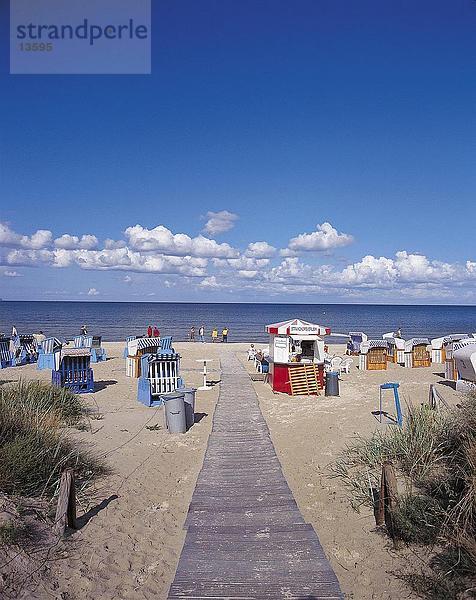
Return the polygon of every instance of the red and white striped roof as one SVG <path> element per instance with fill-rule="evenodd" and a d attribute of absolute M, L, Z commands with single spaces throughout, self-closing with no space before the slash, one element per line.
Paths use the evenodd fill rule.
<path fill-rule="evenodd" d="M 265 329 L 267 333 L 271 334 L 286 335 L 291 335 L 295 334 L 320 337 L 318 336 L 330 335 L 331 329 L 323 326 L 298 319 L 289 320 L 277 323 L 266 325 Z"/>

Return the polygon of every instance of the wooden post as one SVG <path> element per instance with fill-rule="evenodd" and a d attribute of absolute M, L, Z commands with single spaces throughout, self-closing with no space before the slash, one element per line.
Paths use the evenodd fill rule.
<path fill-rule="evenodd" d="M 55 519 L 54 528 L 55 532 L 60 536 L 64 535 L 67 527 L 76 529 L 76 503 L 75 490 L 74 473 L 73 469 L 66 469 L 62 474 L 60 484 L 60 488 Z"/>
<path fill-rule="evenodd" d="M 383 464 L 378 508 L 376 514 L 376 521 L 377 525 L 386 525 L 388 531 L 394 542 L 396 548 L 399 544 L 399 540 L 396 539 L 393 523 L 392 513 L 396 508 L 398 500 L 398 494 L 397 483 L 394 466 L 391 462 L 387 461 Z"/>

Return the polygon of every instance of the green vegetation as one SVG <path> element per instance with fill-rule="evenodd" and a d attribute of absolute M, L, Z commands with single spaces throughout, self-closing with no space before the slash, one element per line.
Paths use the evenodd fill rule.
<path fill-rule="evenodd" d="M 426 574 L 405 577 L 418 592 L 432 598 L 454 598 L 470 588 L 475 594 L 476 559 L 476 396 L 469 396 L 456 408 L 441 413 L 433 411 L 429 407 L 409 408 L 402 428 L 390 427 L 384 432 L 375 432 L 370 439 L 357 438 L 344 452 L 331 469 L 333 475 L 342 479 L 349 490 L 353 506 L 357 509 L 364 504 L 373 507 L 379 490 L 382 465 L 385 460 L 392 461 L 397 471 L 400 498 L 392 516 L 394 535 L 408 544 L 435 545 L 436 551 Z"/>
<path fill-rule="evenodd" d="M 80 398 L 67 390 L 34 381 L 0 385 L 0 489 L 3 493 L 24 496 L 52 496 L 56 488 L 62 471 L 68 467 L 73 467 L 80 486 L 85 485 L 96 476 L 105 472 L 105 467 L 100 461 L 66 435 L 65 425 L 79 426 L 86 410 Z"/>

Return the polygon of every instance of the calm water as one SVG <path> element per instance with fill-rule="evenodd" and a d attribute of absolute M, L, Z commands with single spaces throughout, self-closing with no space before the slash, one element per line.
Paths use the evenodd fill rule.
<path fill-rule="evenodd" d="M 331 327 L 334 332 L 345 333 L 352 330 L 365 331 L 370 337 L 380 337 L 384 333 L 401 327 L 404 338 L 418 336 L 435 337 L 449 333 L 476 332 L 476 306 L 405 306 L 314 304 L 232 304 L 144 303 L 44 302 L 18 302 L 2 301 L 0 305 L 0 332 L 9 333 L 14 323 L 20 333 L 36 332 L 41 329 L 46 334 L 69 339 L 79 332 L 81 324 L 86 324 L 90 333 L 103 336 L 106 341 L 122 341 L 128 335 L 145 333 L 148 324 L 157 325 L 164 336 L 168 334 L 180 341 L 187 339 L 190 326 L 195 324 L 196 330 L 203 323 L 208 334 L 215 325 L 220 330 L 226 324 L 229 329 L 229 341 L 265 341 L 267 337 L 263 330 L 266 324 L 297 317 Z"/>

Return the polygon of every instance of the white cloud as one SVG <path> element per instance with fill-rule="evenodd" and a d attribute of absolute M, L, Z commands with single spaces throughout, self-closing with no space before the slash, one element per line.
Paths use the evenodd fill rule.
<path fill-rule="evenodd" d="M 126 247 L 126 242 L 123 240 L 114 241 L 113 239 L 107 238 L 104 243 L 104 247 L 107 249 L 117 249 Z"/>
<path fill-rule="evenodd" d="M 132 251 L 126 248 L 111 250 L 72 250 L 56 249 L 52 251 L 44 250 L 11 250 L 7 256 L 7 265 L 36 266 L 47 266 L 63 268 L 75 265 L 88 270 L 119 270 L 133 272 L 138 272 L 172 274 L 180 274 L 195 277 L 201 277 L 206 275 L 207 259 L 187 256 L 182 257 L 157 254 L 143 254 Z"/>
<path fill-rule="evenodd" d="M 239 216 L 226 210 L 221 211 L 216 212 L 208 211 L 206 217 L 207 221 L 204 227 L 204 231 L 209 234 L 214 235 L 225 232 L 233 228 Z"/>
<path fill-rule="evenodd" d="M 136 251 L 147 252 L 158 251 L 165 254 L 177 256 L 218 257 L 226 258 L 230 257 L 237 256 L 238 252 L 226 243 L 218 243 L 214 240 L 201 236 L 193 238 L 185 234 L 174 234 L 164 226 L 160 225 L 150 230 L 139 225 L 134 225 L 136 226 L 127 228 L 124 232 L 128 240 L 129 247 Z"/>
<path fill-rule="evenodd" d="M 17 233 L 10 229 L 10 227 L 4 223 L 0 223 L 0 246 L 18 248 L 39 249 L 44 248 L 50 245 L 52 241 L 52 232 L 48 230 L 44 230 L 40 229 L 30 236 L 22 235 Z"/>
<path fill-rule="evenodd" d="M 218 282 L 216 276 L 212 275 L 213 276 L 206 277 L 199 283 L 199 287 L 202 288 L 215 289 L 221 287 L 221 286 Z"/>
<path fill-rule="evenodd" d="M 353 242 L 353 238 L 350 234 L 340 233 L 328 222 L 325 222 L 320 225 L 318 224 L 315 231 L 311 233 L 303 233 L 291 239 L 288 245 L 288 249 L 292 253 L 298 252 L 321 251 L 330 250 L 335 248 L 349 245 Z"/>
<path fill-rule="evenodd" d="M 239 270 L 238 273 L 239 277 L 243 278 L 244 279 L 254 279 L 258 276 L 259 272 L 255 270 Z"/>
<path fill-rule="evenodd" d="M 276 252 L 276 248 L 264 241 L 260 241 L 258 242 L 250 243 L 245 252 L 245 256 L 253 258 L 270 258 L 274 256 Z"/>
<path fill-rule="evenodd" d="M 95 288 L 90 288 L 87 293 L 88 296 L 96 296 L 100 294 L 100 292 Z"/>
<path fill-rule="evenodd" d="M 96 236 L 92 235 L 84 235 L 80 238 L 77 236 L 73 236 L 68 234 L 64 234 L 60 237 L 55 239 L 54 243 L 57 248 L 67 249 L 71 250 L 76 249 L 85 249 L 90 250 L 95 249 L 98 245 L 98 240 Z"/>

